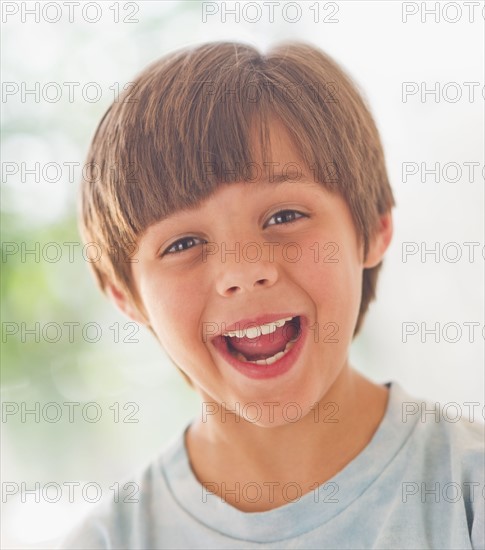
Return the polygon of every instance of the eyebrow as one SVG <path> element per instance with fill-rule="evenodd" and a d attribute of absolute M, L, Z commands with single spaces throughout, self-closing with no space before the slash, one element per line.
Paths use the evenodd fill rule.
<path fill-rule="evenodd" d="M 287 175 L 281 174 L 276 174 L 278 175 L 274 175 L 270 180 L 269 178 L 268 183 L 277 183 L 275 184 L 284 183 L 290 181 Z"/>
<path fill-rule="evenodd" d="M 308 175 L 302 172 L 298 178 L 292 178 L 287 175 L 283 174 L 274 174 L 271 178 L 264 182 L 265 183 L 273 184 L 274 183 L 278 184 L 283 183 L 313 183 L 312 179 L 308 177 Z"/>
<path fill-rule="evenodd" d="M 267 180 L 263 183 L 270 186 L 274 184 L 279 185 L 291 187 L 295 187 L 299 185 L 303 185 L 308 188 L 312 189 L 321 188 L 322 186 L 316 181 L 314 177 L 311 177 L 304 173 L 301 173 L 298 178 L 292 178 L 287 175 L 283 174 L 275 174 L 271 180 Z"/>

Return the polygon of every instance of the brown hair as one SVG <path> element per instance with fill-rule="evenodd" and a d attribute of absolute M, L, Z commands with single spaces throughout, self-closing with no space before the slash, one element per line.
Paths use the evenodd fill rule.
<path fill-rule="evenodd" d="M 255 150 L 262 151 L 263 159 L 268 159 L 268 124 L 274 116 L 280 120 L 299 149 L 300 156 L 312 170 L 317 181 L 329 190 L 337 191 L 345 199 L 367 255 L 369 239 L 378 226 L 379 216 L 395 205 L 386 170 L 384 156 L 377 129 L 369 111 L 352 81 L 332 59 L 314 46 L 292 42 L 279 45 L 263 55 L 250 45 L 228 42 L 213 42 L 176 51 L 148 66 L 108 110 L 101 121 L 92 141 L 82 186 L 81 229 L 84 239 L 98 244 L 103 252 L 99 261 L 91 264 L 102 290 L 110 281 L 124 290 L 142 312 L 143 308 L 132 282 L 130 264 L 125 254 L 120 254 L 120 243 L 128 249 L 150 225 L 181 209 L 195 206 L 225 182 L 230 171 L 233 181 L 248 181 L 247 167 L 255 160 Z M 354 335 L 359 331 L 369 304 L 374 296 L 380 265 L 364 270 L 361 304 Z M 251 138 L 255 123 L 259 131 L 259 150 Z"/>

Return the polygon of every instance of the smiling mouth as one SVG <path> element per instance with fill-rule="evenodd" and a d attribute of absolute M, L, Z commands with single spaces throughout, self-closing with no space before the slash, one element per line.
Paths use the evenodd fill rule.
<path fill-rule="evenodd" d="M 260 331 L 259 336 L 223 336 L 229 353 L 239 361 L 256 365 L 265 366 L 275 363 L 287 354 L 295 344 L 301 334 L 300 317 L 296 316 L 286 321 L 280 326 L 274 326 Z M 265 333 L 267 330 L 271 330 L 271 332 Z"/>

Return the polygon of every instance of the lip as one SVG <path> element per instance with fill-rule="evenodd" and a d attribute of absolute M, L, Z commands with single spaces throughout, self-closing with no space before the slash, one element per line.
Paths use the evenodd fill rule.
<path fill-rule="evenodd" d="M 304 317 L 294 312 L 282 312 L 284 313 L 270 314 L 265 314 L 250 318 L 241 319 L 235 322 L 230 325 L 226 326 L 224 322 L 221 323 L 221 330 L 211 339 L 214 340 L 221 336 L 226 332 L 245 329 L 251 327 L 263 325 L 280 319 L 299 316 L 300 318 Z"/>
<path fill-rule="evenodd" d="M 225 361 L 239 372 L 249 378 L 261 380 L 280 376 L 287 372 L 294 366 L 298 359 L 307 337 L 308 331 L 308 321 L 306 317 L 302 315 L 289 314 L 282 316 L 300 317 L 300 333 L 292 348 L 282 357 L 273 364 L 266 366 L 247 363 L 240 361 L 229 352 L 227 347 L 227 343 L 224 337 L 220 335 L 212 339 L 212 342 L 217 351 Z M 281 318 L 273 316 L 270 320 L 275 320 Z M 265 319 L 270 317 L 264 316 Z M 261 321 L 257 321 L 262 324 Z"/>

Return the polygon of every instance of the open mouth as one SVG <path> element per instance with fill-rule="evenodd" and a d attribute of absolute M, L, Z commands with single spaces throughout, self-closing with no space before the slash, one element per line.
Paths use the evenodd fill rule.
<path fill-rule="evenodd" d="M 255 365 L 266 366 L 275 363 L 285 356 L 293 348 L 301 333 L 301 327 L 300 316 L 296 316 L 291 318 L 282 320 L 253 328 L 252 331 L 243 331 L 230 335 L 223 335 L 228 353 L 241 362 Z"/>

